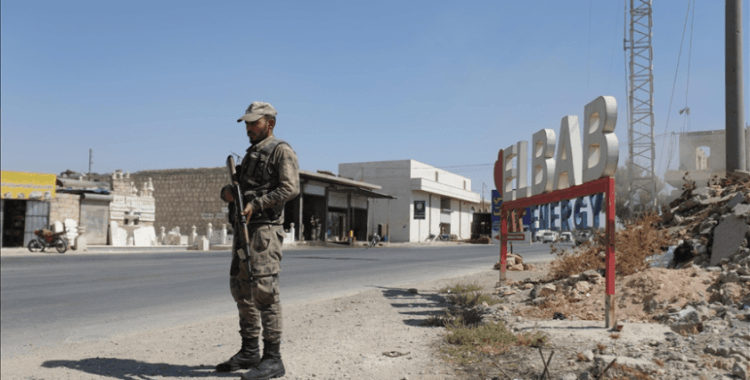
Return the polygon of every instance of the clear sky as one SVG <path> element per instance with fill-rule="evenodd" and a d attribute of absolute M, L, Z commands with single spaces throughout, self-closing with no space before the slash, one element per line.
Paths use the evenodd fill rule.
<path fill-rule="evenodd" d="M 249 144 L 243 125 L 235 122 L 252 100 L 271 102 L 279 111 L 276 135 L 289 142 L 298 154 L 301 169 L 337 171 L 339 163 L 412 159 L 468 176 L 474 191 L 493 188 L 492 169 L 498 150 L 521 140 L 530 141 L 533 133 L 545 127 L 558 131 L 563 115 L 583 115 L 584 105 L 600 95 L 614 95 L 620 107 L 616 132 L 620 146 L 620 166 L 627 157 L 626 73 L 623 46 L 624 6 L 623 0 L 475 1 L 47 1 L 3 1 L 0 5 L 0 97 L 2 169 L 60 174 L 65 169 L 88 172 L 89 149 L 93 149 L 93 172 L 223 166 L 229 152 L 243 153 Z M 664 131 L 724 129 L 724 1 L 695 0 L 695 17 L 688 20 L 668 127 L 666 123 L 689 0 L 655 0 L 653 5 L 654 97 L 659 172 L 665 171 L 668 148 Z M 750 120 L 750 78 L 748 1 L 743 1 L 745 117 Z M 692 109 L 688 125 L 678 111 L 687 104 Z"/>

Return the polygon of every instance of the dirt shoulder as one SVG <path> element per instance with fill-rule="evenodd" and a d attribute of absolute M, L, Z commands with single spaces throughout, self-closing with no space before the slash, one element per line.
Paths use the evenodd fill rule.
<path fill-rule="evenodd" d="M 282 352 L 287 371 L 286 379 L 453 379 L 459 376 L 436 352 L 445 335 L 445 328 L 423 326 L 422 322 L 446 306 L 436 290 L 451 283 L 471 281 L 491 289 L 498 280 L 498 271 L 488 270 L 473 275 L 419 283 L 393 288 L 375 288 L 355 295 L 309 303 L 284 306 L 284 332 Z M 214 365 L 234 354 L 239 346 L 238 324 L 236 315 L 206 321 L 130 335 L 117 336 L 107 341 L 67 344 L 43 348 L 33 348 L 26 354 L 3 360 L 0 367 L 4 379 L 142 379 L 236 378 L 240 373 L 220 374 L 213 371 Z M 509 272 L 509 278 L 517 280 L 542 273 Z"/>

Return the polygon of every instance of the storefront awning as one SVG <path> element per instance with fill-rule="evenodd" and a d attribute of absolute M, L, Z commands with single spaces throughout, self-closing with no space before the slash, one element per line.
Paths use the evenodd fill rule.
<path fill-rule="evenodd" d="M 343 193 L 349 193 L 371 198 L 384 199 L 396 199 L 396 197 L 386 194 L 367 189 L 354 187 L 347 187 L 338 186 L 334 187 L 329 187 L 329 191 L 333 191 Z"/>

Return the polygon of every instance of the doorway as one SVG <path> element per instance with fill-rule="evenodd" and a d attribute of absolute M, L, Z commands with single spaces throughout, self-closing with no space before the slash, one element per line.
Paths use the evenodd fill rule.
<path fill-rule="evenodd" d="M 339 241 L 344 241 L 347 237 L 346 233 L 348 227 L 346 221 L 346 211 L 343 209 L 329 208 L 328 213 L 326 233 L 326 240 Z"/>
<path fill-rule="evenodd" d="M 19 247 L 23 246 L 24 240 L 24 233 L 26 209 L 26 200 L 3 200 L 3 214 L 2 247 Z"/>
<path fill-rule="evenodd" d="M 303 237 L 308 241 L 318 241 L 324 239 L 324 235 L 323 224 L 325 224 L 326 212 L 326 198 L 323 196 L 317 196 L 308 194 L 304 194 L 302 215 L 303 219 L 300 223 L 304 228 Z"/>

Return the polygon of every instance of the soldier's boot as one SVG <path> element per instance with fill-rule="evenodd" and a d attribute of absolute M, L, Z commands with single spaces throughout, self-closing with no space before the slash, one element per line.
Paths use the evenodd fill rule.
<path fill-rule="evenodd" d="M 242 337 L 242 346 L 236 354 L 226 361 L 217 365 L 215 370 L 218 372 L 232 372 L 241 369 L 249 369 L 254 367 L 259 364 L 261 359 L 260 354 L 258 338 L 248 338 Z"/>
<path fill-rule="evenodd" d="M 264 348 L 263 356 L 259 365 L 251 369 L 240 377 L 243 380 L 266 380 L 281 377 L 285 375 L 285 369 L 281 359 L 280 348 L 280 343 L 270 343 L 264 340 Z"/>

